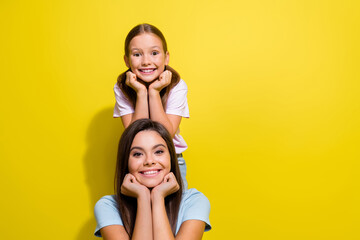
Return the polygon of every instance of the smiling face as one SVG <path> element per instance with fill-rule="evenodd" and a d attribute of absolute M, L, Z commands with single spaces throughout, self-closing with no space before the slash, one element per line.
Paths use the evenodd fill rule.
<path fill-rule="evenodd" d="M 169 64 L 169 53 L 164 51 L 163 45 L 161 39 L 156 35 L 152 33 L 144 33 L 134 37 L 129 44 L 129 56 L 123 56 L 127 67 L 140 79 L 147 83 L 150 83 L 159 78 L 160 74 L 164 71 L 165 65 Z"/>
<path fill-rule="evenodd" d="M 169 151 L 165 141 L 157 132 L 149 130 L 138 132 L 135 136 L 131 146 L 128 162 L 129 173 L 133 175 L 139 183 L 149 188 L 153 188 L 161 183 L 166 175 L 170 172 L 171 167 Z"/>

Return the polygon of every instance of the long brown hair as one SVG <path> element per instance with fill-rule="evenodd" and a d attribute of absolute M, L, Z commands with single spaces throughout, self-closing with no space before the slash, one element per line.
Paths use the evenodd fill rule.
<path fill-rule="evenodd" d="M 139 119 L 131 124 L 124 132 L 121 137 L 118 148 L 117 163 L 115 177 L 115 184 L 116 200 L 118 205 L 118 209 L 124 225 L 124 227 L 130 238 L 131 238 L 134 229 L 137 207 L 137 202 L 135 198 L 126 196 L 121 193 L 121 185 L 126 174 L 129 173 L 128 168 L 128 162 L 132 143 L 135 136 L 142 131 L 155 131 L 165 140 L 171 159 L 171 167 L 170 171 L 174 174 L 179 184 L 180 188 L 178 191 L 170 195 L 165 198 L 165 206 L 170 225 L 173 233 L 175 235 L 177 219 L 180 203 L 181 201 L 183 185 L 177 159 L 177 157 L 171 136 L 164 126 L 157 122 L 155 122 L 149 119 Z"/>
<path fill-rule="evenodd" d="M 146 33 L 151 33 L 157 35 L 161 39 L 164 52 L 165 54 L 167 51 L 167 44 L 165 38 L 159 29 L 152 25 L 148 24 L 139 24 L 132 29 L 128 34 L 125 40 L 125 56 L 129 57 L 129 45 L 131 40 L 135 37 L 141 34 Z M 129 68 L 128 70 L 119 75 L 117 79 L 117 83 L 120 88 L 132 104 L 135 109 L 136 99 L 137 96 L 135 91 L 125 83 L 126 77 L 126 72 L 131 71 Z M 167 87 L 163 88 L 160 92 L 160 96 L 162 101 L 163 106 L 165 109 L 167 99 L 170 91 L 180 80 L 180 76 L 178 72 L 169 66 L 167 65 L 164 70 L 169 70 L 172 74 L 172 78 L 170 83 Z"/>

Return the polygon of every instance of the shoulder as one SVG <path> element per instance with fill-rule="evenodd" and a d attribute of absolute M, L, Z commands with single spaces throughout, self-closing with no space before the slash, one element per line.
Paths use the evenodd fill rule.
<path fill-rule="evenodd" d="M 195 189 L 189 189 L 183 192 L 183 193 L 179 211 L 179 220 L 178 225 L 180 226 L 182 222 L 183 222 L 187 220 L 200 220 L 204 222 L 205 222 L 205 231 L 211 230 L 211 226 L 209 218 L 210 212 L 210 203 L 208 199 L 204 194 L 199 191 Z"/>
<path fill-rule="evenodd" d="M 120 90 L 120 88 L 118 84 L 119 83 L 115 83 L 114 88 L 114 90 Z"/>
<path fill-rule="evenodd" d="M 95 231 L 95 235 L 97 236 L 101 236 L 100 231 L 101 228 L 111 225 L 123 225 L 122 220 L 120 215 L 115 197 L 115 195 L 107 195 L 98 200 L 96 204 L 95 203 L 94 214 L 96 219 L 97 225 Z"/>
<path fill-rule="evenodd" d="M 187 90 L 187 85 L 183 79 L 178 80 L 180 81 L 170 90 L 172 91 Z"/>
<path fill-rule="evenodd" d="M 113 88 L 116 95 L 123 95 L 123 93 L 121 89 L 118 84 L 119 83 L 115 83 L 114 88 Z"/>
<path fill-rule="evenodd" d="M 115 199 L 115 195 L 105 195 L 107 196 L 103 196 L 101 199 L 100 198 L 97 202 L 95 206 L 95 207 L 104 205 L 115 206 L 116 208 L 117 204 Z"/>
<path fill-rule="evenodd" d="M 204 203 L 210 205 L 210 203 L 207 197 L 202 193 L 196 189 L 194 188 L 190 189 L 189 189 L 183 192 L 182 199 L 183 204 L 186 205 L 198 203 Z"/>
<path fill-rule="evenodd" d="M 98 200 L 96 204 L 95 203 L 94 213 L 95 211 L 95 216 L 102 215 L 107 212 L 109 213 L 110 212 L 116 213 L 118 212 L 117 203 L 115 199 L 115 195 L 107 195 Z"/>

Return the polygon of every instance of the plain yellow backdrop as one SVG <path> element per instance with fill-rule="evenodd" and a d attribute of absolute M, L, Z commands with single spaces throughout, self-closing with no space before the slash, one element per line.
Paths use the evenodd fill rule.
<path fill-rule="evenodd" d="M 241 0 L 207 1 L 121 1 L 117 0 L 89 1 L 72 1 L 19 0 L 0 2 L 1 35 L 0 137 L 1 181 L 0 219 L 1 239 L 68 239 L 79 240 L 96 239 L 92 236 L 95 225 L 93 206 L 101 196 L 113 193 L 113 180 L 117 141 L 123 130 L 120 120 L 111 118 L 114 101 L 112 88 L 119 73 L 125 70 L 123 45 L 126 34 L 134 25 L 145 22 L 153 24 L 162 30 L 167 40 L 170 53 L 170 65 L 178 71 L 189 87 L 188 98 L 191 118 L 181 121 L 181 131 L 189 146 L 184 155 L 187 161 L 189 185 L 203 192 L 210 199 L 212 231 L 204 234 L 206 240 L 224 239 L 269 240 L 341 240 L 360 239 L 359 149 L 360 137 L 360 52 L 359 48 L 360 10 L 358 1 L 321 1 L 317 0 L 295 1 L 265 0 L 245 1 Z"/>

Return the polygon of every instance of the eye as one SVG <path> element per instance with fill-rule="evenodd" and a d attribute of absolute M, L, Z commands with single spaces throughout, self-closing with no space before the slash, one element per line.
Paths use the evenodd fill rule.
<path fill-rule="evenodd" d="M 160 53 L 157 51 L 153 51 L 151 54 L 154 56 L 158 55 Z"/>
<path fill-rule="evenodd" d="M 142 55 L 139 53 L 133 53 L 133 56 L 136 57 L 140 57 Z"/>
<path fill-rule="evenodd" d="M 131 155 L 134 157 L 139 157 L 143 154 L 140 152 L 135 152 Z"/>
<path fill-rule="evenodd" d="M 159 155 L 163 153 L 165 152 L 162 150 L 158 150 L 154 153 L 157 155 Z"/>

